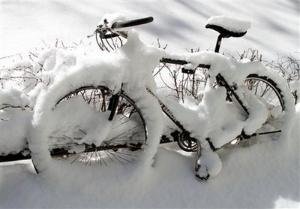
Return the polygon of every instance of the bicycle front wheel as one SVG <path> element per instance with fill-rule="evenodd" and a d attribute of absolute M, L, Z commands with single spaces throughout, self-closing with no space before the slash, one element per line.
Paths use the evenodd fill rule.
<path fill-rule="evenodd" d="M 125 164 L 135 162 L 143 152 L 147 139 L 146 123 L 139 108 L 131 98 L 121 91 L 115 96 L 110 89 L 104 86 L 83 86 L 72 91 L 59 98 L 49 112 L 44 114 L 45 119 L 41 118 L 42 123 L 47 123 L 47 128 L 43 132 L 43 140 L 47 142 L 48 148 L 43 151 L 49 151 L 49 160 L 71 166 L 79 166 L 83 165 L 98 166 L 108 166 L 114 164 Z M 42 164 L 46 161 L 39 161 L 39 157 L 33 156 L 33 162 L 36 168 L 37 172 L 42 172 L 43 168 L 48 167 Z M 36 152 L 40 153 L 44 150 L 36 150 Z"/>

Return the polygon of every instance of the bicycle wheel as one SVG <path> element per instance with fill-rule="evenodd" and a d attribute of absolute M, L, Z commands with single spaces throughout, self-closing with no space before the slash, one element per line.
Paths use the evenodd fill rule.
<path fill-rule="evenodd" d="M 85 86 L 76 89 L 66 94 L 58 99 L 55 105 L 51 110 L 47 117 L 49 117 L 46 133 L 43 134 L 48 144 L 48 149 L 50 153 L 50 159 L 55 161 L 77 165 L 103 165 L 107 166 L 114 163 L 123 164 L 136 161 L 142 153 L 147 140 L 146 123 L 140 110 L 132 99 L 123 92 L 118 94 L 117 101 L 111 90 L 104 86 Z M 40 172 L 43 166 L 36 165 L 36 170 Z M 34 164 L 38 164 L 38 160 L 33 160 Z M 108 118 L 112 119 L 111 122 Z"/>
<path fill-rule="evenodd" d="M 251 74 L 249 75 L 248 75 L 244 82 L 245 85 L 248 90 L 251 94 L 256 96 L 258 98 L 265 104 L 268 109 L 270 114 L 268 118 L 268 119 L 264 125 L 268 124 L 274 126 L 275 126 L 278 121 L 282 116 L 284 112 L 287 108 L 285 98 L 282 91 L 279 87 L 276 82 L 267 76 L 265 75 Z"/>

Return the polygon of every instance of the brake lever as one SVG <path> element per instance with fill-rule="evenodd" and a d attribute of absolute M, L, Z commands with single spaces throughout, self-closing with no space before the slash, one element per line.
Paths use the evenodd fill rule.
<path fill-rule="evenodd" d="M 92 33 L 94 34 L 87 35 L 87 38 L 90 38 L 96 35 L 98 30 L 103 28 L 103 25 L 101 24 L 97 26 L 97 29 Z M 108 21 L 104 20 L 107 21 L 105 23 Z"/>
<path fill-rule="evenodd" d="M 126 39 L 128 38 L 128 36 L 127 32 L 123 31 L 116 31 L 115 33 Z"/>
<path fill-rule="evenodd" d="M 104 31 L 102 30 L 107 30 L 105 31 L 109 30 L 112 34 L 116 34 L 122 37 L 127 39 L 128 35 L 127 32 L 123 31 L 114 31 L 113 29 L 109 28 L 110 29 L 106 28 L 104 29 L 102 25 L 101 25 L 99 26 L 98 26 L 96 30 L 95 30 L 93 34 L 87 35 L 87 38 L 90 38 L 96 35 L 100 28 L 101 28 L 102 32 Z M 105 35 L 105 33 L 107 32 L 101 34 L 103 35 L 104 37 Z"/>

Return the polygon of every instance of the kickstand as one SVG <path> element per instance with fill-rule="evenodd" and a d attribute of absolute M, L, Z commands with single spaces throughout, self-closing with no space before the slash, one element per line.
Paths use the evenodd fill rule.
<path fill-rule="evenodd" d="M 195 168 L 195 173 L 197 173 L 200 168 L 200 163 L 198 163 L 198 159 L 199 160 L 201 156 L 201 150 L 202 152 L 201 148 L 202 150 L 201 145 L 201 144 L 199 140 L 197 140 L 197 149 L 195 159 L 195 165 L 194 170 Z"/>

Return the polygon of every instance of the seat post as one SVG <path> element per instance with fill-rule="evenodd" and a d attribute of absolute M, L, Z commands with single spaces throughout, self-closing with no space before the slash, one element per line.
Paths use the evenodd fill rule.
<path fill-rule="evenodd" d="M 223 37 L 222 34 L 218 34 L 220 35 L 218 36 L 215 48 L 215 52 L 218 53 L 220 48 L 221 42 Z"/>

